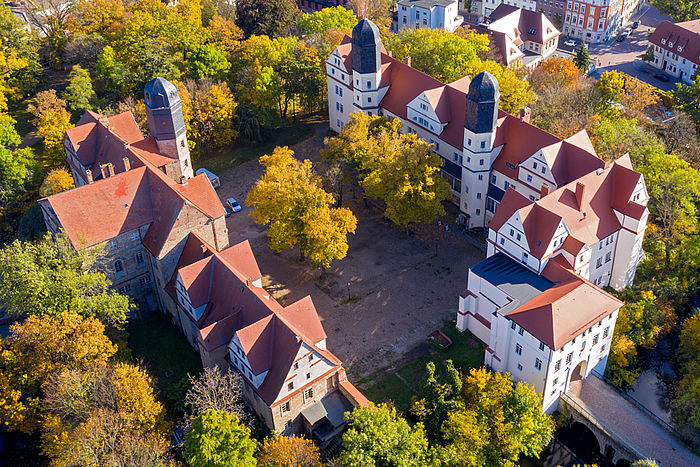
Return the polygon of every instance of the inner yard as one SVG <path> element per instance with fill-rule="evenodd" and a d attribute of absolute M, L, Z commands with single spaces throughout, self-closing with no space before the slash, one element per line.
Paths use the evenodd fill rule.
<path fill-rule="evenodd" d="M 286 305 L 310 294 L 328 335 L 328 348 L 343 361 L 351 379 L 360 382 L 360 387 L 369 391 L 370 398 L 382 400 L 382 381 L 375 376 L 396 371 L 410 382 L 421 378 L 426 361 L 441 361 L 451 357 L 462 368 L 479 365 L 483 358 L 483 348 L 479 342 L 475 348 L 466 344 L 468 339 L 478 342 L 473 336 L 452 332 L 455 343 L 446 355 L 426 353 L 427 336 L 439 328 L 450 334 L 455 319 L 459 292 L 466 287 L 467 268 L 485 257 L 485 253 L 467 238 L 451 229 L 446 231 L 444 225 L 454 226 L 454 216 L 448 215 L 439 223 L 414 227 L 411 234 L 385 220 L 378 208 L 364 203 L 357 188 L 355 198 L 351 187 L 346 187 L 343 205 L 351 209 L 358 219 L 357 234 L 349 236 L 349 250 L 347 258 L 335 262 L 325 271 L 311 270 L 307 263 L 299 261 L 299 252 L 295 249 L 277 253 L 269 249 L 265 226 L 256 225 L 249 216 L 250 209 L 244 205 L 247 194 L 264 171 L 255 159 L 219 174 L 222 186 L 218 190 L 221 201 L 234 196 L 241 204 L 244 210 L 232 214 L 227 223 L 231 245 L 249 239 L 263 275 L 264 286 L 281 304 Z M 321 162 L 319 153 L 328 124 L 313 125 L 314 135 L 292 147 L 297 158 Z M 410 398 L 410 388 L 400 393 Z"/>

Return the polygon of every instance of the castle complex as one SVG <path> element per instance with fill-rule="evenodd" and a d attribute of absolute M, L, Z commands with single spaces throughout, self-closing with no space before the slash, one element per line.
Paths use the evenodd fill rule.
<path fill-rule="evenodd" d="M 487 344 L 484 363 L 497 370 L 510 372 L 515 379 L 526 381 L 543 394 L 545 411 L 552 411 L 573 377 L 585 377 L 595 368 L 601 373 L 605 366 L 620 301 L 600 288 L 609 286 L 619 290 L 631 285 L 638 264 L 643 258 L 642 242 L 646 228 L 648 193 L 642 176 L 632 168 L 628 155 L 612 163 L 600 160 L 585 130 L 563 140 L 532 125 L 528 107 L 516 117 L 498 109 L 500 94 L 497 80 L 487 72 L 445 84 L 392 57 L 383 47 L 376 26 L 367 19 L 360 21 L 348 38 L 332 52 L 326 63 L 331 128 L 339 132 L 354 111 L 400 119 L 403 132 L 415 133 L 430 143 L 443 160 L 442 174 L 452 188 L 452 202 L 459 206 L 460 220 L 467 228 L 488 228 L 488 258 L 470 269 L 467 287 L 459 297 L 458 329 L 468 329 Z"/>
<path fill-rule="evenodd" d="M 342 363 L 326 348 L 326 336 L 310 295 L 284 308 L 262 287 L 262 276 L 248 241 L 230 246 L 224 208 L 206 174 L 193 175 L 180 99 L 174 84 L 157 77 L 146 85 L 144 98 L 151 137 L 144 138 L 130 111 L 107 118 L 88 111 L 73 129 L 67 130 L 63 143 L 77 188 L 39 200 L 49 232 L 64 231 L 76 249 L 104 252 L 107 275 L 116 290 L 133 298 L 143 309 L 161 309 L 178 326 L 201 357 L 203 365 L 235 370 L 243 378 L 243 397 L 271 429 L 284 434 L 305 433 L 323 445 L 344 429 L 344 412 L 368 402 L 347 379 Z"/>

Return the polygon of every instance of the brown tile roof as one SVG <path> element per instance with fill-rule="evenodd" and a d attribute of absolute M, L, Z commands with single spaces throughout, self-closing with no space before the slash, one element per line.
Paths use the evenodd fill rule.
<path fill-rule="evenodd" d="M 649 42 L 665 50 L 678 55 L 696 64 L 700 64 L 700 19 L 676 24 L 669 21 L 665 21 L 659 24 L 649 38 Z M 678 47 L 682 48 L 679 52 Z M 664 40 L 665 43 L 660 42 Z"/>
<path fill-rule="evenodd" d="M 549 262 L 543 273 L 548 279 L 558 283 L 508 314 L 508 317 L 521 326 L 552 349 L 557 350 L 598 321 L 621 307 L 624 303 L 569 270 L 566 261 L 559 256 Z"/>
<path fill-rule="evenodd" d="M 525 40 L 535 42 L 542 44 L 546 41 L 561 34 L 546 17 L 543 13 L 538 12 L 512 6 L 502 3 L 489 15 L 492 24 L 510 15 L 517 15 L 517 26 L 512 34 L 512 38 L 522 37 Z"/>
<path fill-rule="evenodd" d="M 533 203 L 530 199 L 526 197 L 510 186 L 505 193 L 494 216 L 489 223 L 489 228 L 495 231 L 497 231 L 509 220 L 513 213 L 520 209 Z"/>

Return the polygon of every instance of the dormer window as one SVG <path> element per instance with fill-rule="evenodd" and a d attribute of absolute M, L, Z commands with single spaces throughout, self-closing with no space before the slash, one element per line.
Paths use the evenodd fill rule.
<path fill-rule="evenodd" d="M 669 42 L 669 47 L 673 47 L 674 43 L 675 42 Z"/>
<path fill-rule="evenodd" d="M 682 46 L 678 46 L 677 48 L 678 52 L 682 52 L 683 48 Z"/>
<path fill-rule="evenodd" d="M 661 44 L 666 44 L 666 39 L 661 38 L 663 39 L 661 39 Z"/>

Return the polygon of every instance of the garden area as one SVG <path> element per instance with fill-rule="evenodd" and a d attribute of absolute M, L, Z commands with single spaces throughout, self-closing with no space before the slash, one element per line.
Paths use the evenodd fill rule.
<path fill-rule="evenodd" d="M 399 411 L 406 413 L 410 407 L 412 396 L 416 394 L 419 384 L 425 374 L 426 364 L 433 361 L 436 366 L 436 377 L 441 378 L 445 369 L 443 363 L 447 360 L 452 360 L 455 367 L 463 376 L 469 369 L 482 366 L 484 357 L 485 345 L 469 331 L 460 332 L 454 327 L 454 322 L 450 321 L 444 325 L 441 330 L 452 342 L 451 346 L 441 349 L 429 342 L 427 338 L 425 343 L 418 346 L 393 370 L 382 369 L 356 383 L 366 397 L 377 404 L 391 400 Z"/>

